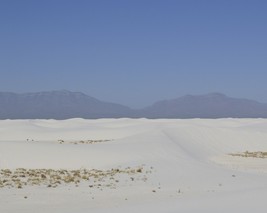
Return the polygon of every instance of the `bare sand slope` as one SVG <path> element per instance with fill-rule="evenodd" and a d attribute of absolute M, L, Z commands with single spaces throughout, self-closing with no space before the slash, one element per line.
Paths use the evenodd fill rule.
<path fill-rule="evenodd" d="M 264 154 L 267 150 L 267 119 L 201 119 L 179 120 L 117 119 L 103 119 L 95 120 L 71 119 L 62 121 L 52 120 L 0 120 L 0 212 L 14 213 L 19 212 L 119 212 L 247 212 L 258 210 L 262 211 L 266 210 L 267 184 L 267 159 Z M 242 156 L 246 151 L 252 153 L 263 153 L 253 156 Z"/>

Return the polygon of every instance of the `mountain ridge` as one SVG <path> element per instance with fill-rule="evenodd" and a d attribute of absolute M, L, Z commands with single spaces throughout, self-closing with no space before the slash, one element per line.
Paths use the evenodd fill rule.
<path fill-rule="evenodd" d="M 28 119 L 40 118 L 47 119 L 51 118 L 58 119 L 64 119 L 77 117 L 86 118 L 105 118 L 103 117 L 111 118 L 115 118 L 125 116 L 132 110 L 125 106 L 119 104 L 104 102 L 92 97 L 79 92 L 72 92 L 65 90 L 59 91 L 44 92 L 30 93 L 20 93 L 22 94 L 4 92 L 0 92 L 0 119 Z"/>
<path fill-rule="evenodd" d="M 253 100 L 246 99 L 240 98 L 235 98 L 229 97 L 221 93 L 211 93 L 203 95 L 187 95 L 174 99 L 159 101 L 150 106 L 143 109 L 143 115 L 145 115 L 149 118 L 225 118 L 229 117 L 238 118 L 255 118 L 259 117 L 266 118 L 267 116 L 267 104 L 258 102 Z"/>
<path fill-rule="evenodd" d="M 105 118 L 120 118 L 124 117 L 135 118 L 183 118 L 234 118 L 267 118 L 267 104 L 252 100 L 246 99 L 229 97 L 221 93 L 210 93 L 202 95 L 187 95 L 173 99 L 159 101 L 147 107 L 140 109 L 135 109 L 119 104 L 102 101 L 80 92 L 73 92 L 66 90 L 55 90 L 53 91 L 36 92 L 26 93 L 0 92 L 0 119 L 65 119 L 78 117 L 90 119 Z"/>

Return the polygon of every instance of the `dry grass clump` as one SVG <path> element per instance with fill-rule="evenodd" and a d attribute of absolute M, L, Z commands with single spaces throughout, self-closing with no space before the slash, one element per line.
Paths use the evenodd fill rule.
<path fill-rule="evenodd" d="M 89 187 L 96 187 L 98 188 L 104 185 L 108 187 L 115 187 L 115 184 L 119 182 L 115 176 L 121 174 L 129 174 L 131 181 L 136 180 L 131 176 L 137 175 L 143 172 L 143 167 L 132 168 L 128 167 L 124 169 L 122 169 L 98 170 L 94 169 L 90 170 L 86 169 L 72 170 L 59 169 L 61 170 L 47 169 L 29 169 L 19 168 L 14 170 L 4 169 L 0 169 L 0 188 L 6 187 L 13 188 L 15 187 L 20 189 L 26 186 L 45 186 L 54 188 L 60 185 L 75 184 L 73 185 L 77 186 L 81 183 L 87 182 L 90 184 Z"/>
<path fill-rule="evenodd" d="M 65 144 L 90 144 L 101 143 L 111 141 L 113 140 L 106 140 L 108 139 L 102 140 L 88 140 L 72 141 L 65 141 L 61 139 L 57 141 L 61 144 L 67 143 Z"/>
<path fill-rule="evenodd" d="M 244 157 L 261 158 L 267 158 L 267 152 L 257 151 L 253 152 L 245 151 L 247 152 L 239 153 L 232 153 L 229 155 L 233 156 Z"/>

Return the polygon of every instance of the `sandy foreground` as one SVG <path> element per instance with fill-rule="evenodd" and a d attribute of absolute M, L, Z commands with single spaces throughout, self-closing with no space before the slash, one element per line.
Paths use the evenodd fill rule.
<path fill-rule="evenodd" d="M 96 120 L 71 119 L 62 121 L 52 120 L 0 120 L 0 213 L 12 213 L 47 212 L 51 213 L 118 212 L 162 212 L 167 213 L 184 212 L 242 212 L 265 211 L 267 198 L 267 119 L 218 119 L 214 120 L 204 119 L 175 120 L 121 119 L 102 119 Z"/>

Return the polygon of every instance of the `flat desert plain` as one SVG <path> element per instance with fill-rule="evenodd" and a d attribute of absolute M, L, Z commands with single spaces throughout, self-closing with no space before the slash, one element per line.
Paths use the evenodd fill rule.
<path fill-rule="evenodd" d="M 267 119 L 190 119 L 186 120 L 172 119 L 102 119 L 96 120 L 70 119 L 68 120 L 0 120 L 0 213 L 7 213 L 74 213 L 95 212 L 99 213 L 110 212 L 118 213 L 145 212 L 161 213 L 191 212 L 229 212 L 266 212 L 267 203 Z"/>

